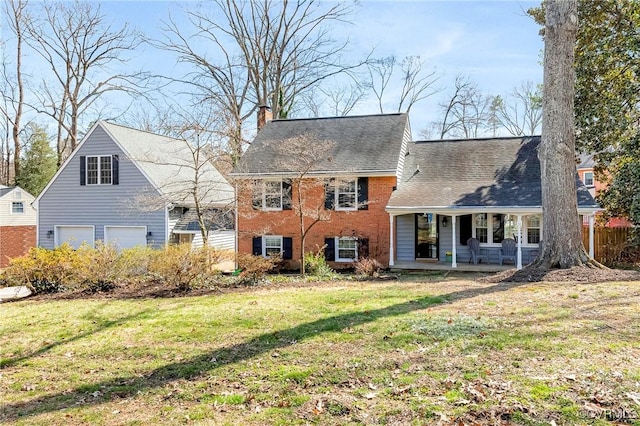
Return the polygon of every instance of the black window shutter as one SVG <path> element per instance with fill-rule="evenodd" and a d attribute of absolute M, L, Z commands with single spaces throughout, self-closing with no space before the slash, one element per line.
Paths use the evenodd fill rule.
<path fill-rule="evenodd" d="M 262 182 L 257 180 L 253 181 L 252 188 L 252 205 L 253 209 L 258 210 L 262 209 Z"/>
<path fill-rule="evenodd" d="M 333 210 L 334 209 L 335 201 L 335 179 L 330 179 L 329 181 L 325 183 L 325 209 L 329 210 Z"/>
<path fill-rule="evenodd" d="M 283 259 L 288 260 L 293 258 L 293 254 L 292 239 L 291 237 L 283 237 Z"/>
<path fill-rule="evenodd" d="M 262 256 L 262 237 L 260 236 L 256 236 L 258 237 L 253 237 L 252 248 L 253 246 L 253 255 L 258 256 Z"/>
<path fill-rule="evenodd" d="M 366 258 L 369 256 L 369 239 L 367 238 L 359 238 L 357 242 L 358 257 L 359 259 Z"/>
<path fill-rule="evenodd" d="M 282 190 L 283 194 L 282 203 L 282 210 L 292 210 L 292 185 L 290 179 L 285 179 L 282 183 Z"/>
<path fill-rule="evenodd" d="M 119 183 L 119 156 L 117 155 L 112 155 L 112 184 L 114 185 L 118 185 Z"/>
<path fill-rule="evenodd" d="M 86 185 L 86 157 L 84 156 L 80 156 L 80 185 Z"/>
<path fill-rule="evenodd" d="M 328 261 L 335 261 L 335 238 L 325 238 L 325 250 L 324 248 L 325 259 Z"/>
<path fill-rule="evenodd" d="M 357 179 L 358 191 L 358 210 L 368 210 L 368 177 L 362 177 Z"/>
<path fill-rule="evenodd" d="M 461 245 L 467 245 L 467 240 L 472 237 L 472 215 L 464 215 L 458 217 L 458 221 L 460 225 L 460 237 L 459 241 Z"/>

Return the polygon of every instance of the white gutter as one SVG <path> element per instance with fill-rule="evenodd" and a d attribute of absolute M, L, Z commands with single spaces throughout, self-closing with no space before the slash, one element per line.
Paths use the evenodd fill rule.
<path fill-rule="evenodd" d="M 396 177 L 396 169 L 393 170 L 362 170 L 356 171 L 352 170 L 336 171 L 318 171 L 310 172 L 305 174 L 306 177 L 316 177 L 320 176 L 327 177 L 350 176 L 363 177 Z M 263 173 L 259 172 L 241 173 L 230 173 L 229 176 L 236 178 L 259 178 L 263 179 L 289 177 L 296 177 L 296 173 L 286 172 L 279 172 Z"/>

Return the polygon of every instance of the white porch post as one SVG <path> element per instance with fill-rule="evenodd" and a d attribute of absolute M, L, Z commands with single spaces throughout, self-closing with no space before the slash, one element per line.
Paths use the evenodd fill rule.
<path fill-rule="evenodd" d="M 389 251 L 390 249 L 389 256 L 389 267 L 394 266 L 394 215 L 390 214 L 390 238 Z"/>
<path fill-rule="evenodd" d="M 456 226 L 457 218 L 456 214 L 451 216 L 452 236 L 452 262 L 451 267 L 453 268 L 457 268 L 457 247 L 456 242 L 457 238 L 456 233 Z"/>
<path fill-rule="evenodd" d="M 592 214 L 588 216 L 589 224 L 589 256 L 594 259 L 594 218 L 594 214 Z"/>
<path fill-rule="evenodd" d="M 516 266 L 517 270 L 523 269 L 522 268 L 522 215 L 518 214 L 520 215 L 517 215 L 517 264 Z"/>

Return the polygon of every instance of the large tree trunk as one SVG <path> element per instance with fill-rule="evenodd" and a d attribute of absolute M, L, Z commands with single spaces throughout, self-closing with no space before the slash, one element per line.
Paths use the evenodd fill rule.
<path fill-rule="evenodd" d="M 546 0 L 546 8 L 543 102 L 542 139 L 539 154 L 541 166 L 543 222 L 543 245 L 535 266 L 549 268 L 568 268 L 589 263 L 589 258 L 583 246 L 581 226 L 577 210 L 575 148 L 574 99 L 575 87 L 574 52 L 578 22 L 577 7 L 577 0 Z"/>

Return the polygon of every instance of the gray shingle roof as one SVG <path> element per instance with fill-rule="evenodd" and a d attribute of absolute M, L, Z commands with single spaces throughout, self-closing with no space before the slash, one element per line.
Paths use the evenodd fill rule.
<path fill-rule="evenodd" d="M 314 165 L 313 172 L 323 173 L 336 172 L 359 172 L 376 171 L 394 174 L 397 169 L 403 141 L 409 134 L 408 115 L 403 113 L 392 114 L 303 119 L 277 120 L 267 123 L 259 132 L 235 169 L 232 174 L 277 174 L 295 170 L 284 161 L 282 151 L 277 145 L 285 140 L 308 134 L 311 141 L 333 141 L 332 149 L 326 154 L 330 161 L 325 160 Z"/>
<path fill-rule="evenodd" d="M 541 176 L 540 165 L 537 154 L 540 137 L 525 137 L 461 140 L 443 140 L 411 143 L 408 147 L 403 176 L 388 202 L 388 207 L 434 207 L 449 208 L 472 207 L 538 207 L 542 206 L 541 191 Z M 576 180 L 578 184 L 578 207 L 598 207 L 584 185 L 580 182 L 576 172 Z"/>
<path fill-rule="evenodd" d="M 204 221 L 207 228 L 209 230 L 233 229 L 234 225 L 234 217 L 232 212 L 224 212 L 218 209 L 207 209 L 203 214 Z M 200 232 L 200 226 L 195 209 L 190 209 L 179 218 L 172 232 Z"/>
<path fill-rule="evenodd" d="M 130 159 L 134 161 L 158 189 L 162 193 L 171 201 L 180 205 L 187 205 L 191 202 L 186 194 L 190 192 L 195 177 L 194 160 L 184 140 L 177 139 L 103 121 L 98 122 L 115 140 L 125 152 Z M 204 183 L 201 187 L 202 202 L 206 204 L 226 204 L 232 202 L 234 195 L 233 188 L 210 162 L 205 162 L 199 172 L 199 180 Z"/>

